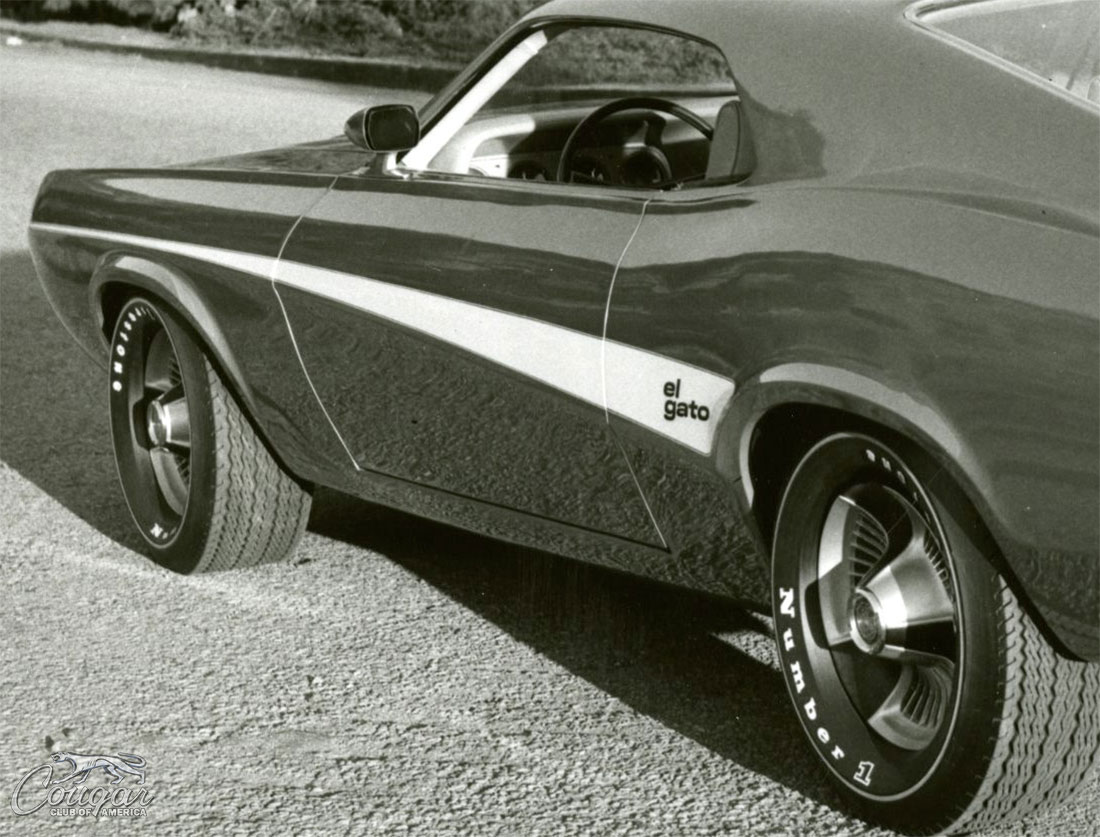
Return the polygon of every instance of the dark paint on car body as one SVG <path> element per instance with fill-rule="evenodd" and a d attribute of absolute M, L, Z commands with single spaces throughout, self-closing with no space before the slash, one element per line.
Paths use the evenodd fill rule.
<path fill-rule="evenodd" d="M 43 185 L 33 216 L 32 249 L 51 303 L 82 346 L 102 355 L 102 293 L 116 282 L 158 293 L 180 311 L 210 348 L 275 453 L 298 476 L 504 538 L 713 592 L 759 601 L 768 597 L 763 565 L 770 533 L 754 514 L 756 481 L 749 465 L 754 431 L 774 411 L 807 405 L 828 407 L 876 423 L 922 446 L 979 510 L 1025 596 L 1067 650 L 1100 660 L 1100 417 L 1099 185 L 1092 176 L 1100 150 L 1097 113 L 920 29 L 905 17 L 906 3 L 808 2 L 736 4 L 737 26 L 728 26 L 729 3 L 600 3 L 599 19 L 638 19 L 713 41 L 729 56 L 759 161 L 748 183 L 666 193 L 394 172 L 341 138 L 157 171 L 55 172 Z M 477 338 L 476 309 L 492 312 L 494 328 L 526 321 L 554 338 L 574 340 L 587 367 L 575 387 L 553 356 L 495 357 Z M 708 408 L 708 420 L 664 422 L 664 385 L 671 381 Z M 590 6 L 565 0 L 536 11 L 485 53 L 495 55 L 533 20 L 588 17 Z M 458 334 L 442 338 L 417 326 L 417 304 L 444 306 Z M 370 316 L 310 284 L 366 294 L 370 304 L 395 306 Z M 236 254 L 228 264 L 155 246 L 165 240 Z M 421 111 L 426 128 L 446 110 L 447 92 Z M 854 39 L 867 50 L 861 72 L 847 59 Z M 476 65 L 449 89 L 460 90 L 479 73 Z M 117 236 L 80 235 L 81 226 Z"/>

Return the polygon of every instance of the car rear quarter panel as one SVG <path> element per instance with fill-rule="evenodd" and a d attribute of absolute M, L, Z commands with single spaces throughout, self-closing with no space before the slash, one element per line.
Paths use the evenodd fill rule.
<path fill-rule="evenodd" d="M 981 513 L 1023 590 L 1069 648 L 1085 657 L 1097 657 L 1100 476 L 1100 325 L 1100 252 L 1096 231 L 1073 217 L 1048 224 L 1038 208 L 973 198 L 964 207 L 954 197 L 895 189 L 774 186 L 713 197 L 683 193 L 653 202 L 615 280 L 607 336 L 717 372 L 737 382 L 718 451 L 732 479 L 742 478 L 743 502 L 751 508 L 754 475 L 747 470 L 747 446 L 754 424 L 770 407 L 794 402 L 834 406 L 878 422 L 924 445 L 959 482 Z"/>
<path fill-rule="evenodd" d="M 724 447 L 740 463 L 754 414 L 787 399 L 829 404 L 861 413 L 924 443 L 952 472 L 982 512 L 1022 589 L 1067 646 L 1084 657 L 1100 658 L 1098 552 L 1098 247 L 1100 128 L 1096 107 L 976 49 L 961 46 L 919 25 L 905 0 L 708 0 L 688 6 L 669 0 L 647 2 L 556 0 L 531 17 L 622 17 L 685 32 L 719 45 L 730 62 L 758 163 L 743 187 L 720 200 L 686 192 L 654 200 L 616 281 L 608 337 L 674 356 L 735 380 L 738 388 L 724 426 L 736 437 Z M 751 499 L 750 474 L 742 484 Z"/>

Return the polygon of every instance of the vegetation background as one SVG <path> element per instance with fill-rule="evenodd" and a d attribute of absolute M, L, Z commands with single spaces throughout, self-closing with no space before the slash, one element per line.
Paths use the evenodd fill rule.
<path fill-rule="evenodd" d="M 406 58 L 451 63 L 466 63 L 507 26 L 544 0 L 0 0 L 0 15 L 27 22 L 53 19 L 136 26 L 165 32 L 186 42 L 230 49 L 289 48 L 311 54 L 382 58 Z"/>

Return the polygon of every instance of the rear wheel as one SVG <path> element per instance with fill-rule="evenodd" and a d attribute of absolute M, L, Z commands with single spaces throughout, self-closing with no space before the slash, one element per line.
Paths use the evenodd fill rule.
<path fill-rule="evenodd" d="M 928 833 L 978 828 L 1055 805 L 1084 781 L 1100 750 L 1100 719 L 1096 718 L 1100 667 L 1060 658 L 1038 631 L 967 528 L 968 516 L 936 493 L 934 475 L 917 470 L 870 437 L 844 434 L 821 441 L 802 459 L 787 487 L 777 521 L 773 559 L 773 605 L 782 670 L 801 723 L 819 757 L 867 817 L 908 833 Z"/>
<path fill-rule="evenodd" d="M 166 307 L 141 297 L 125 303 L 114 326 L 110 362 L 110 417 L 113 443 L 122 490 L 136 524 L 158 562 L 181 573 L 249 566 L 289 558 L 307 522 L 311 498 L 271 457 L 187 327 Z"/>

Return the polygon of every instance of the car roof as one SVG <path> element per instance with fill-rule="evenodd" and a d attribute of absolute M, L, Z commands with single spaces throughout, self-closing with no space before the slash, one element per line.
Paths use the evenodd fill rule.
<path fill-rule="evenodd" d="M 528 15 L 609 18 L 635 21 L 678 30 L 709 40 L 731 28 L 731 19 L 748 20 L 760 15 L 772 20 L 776 14 L 798 17 L 804 10 L 827 8 L 833 14 L 849 14 L 855 12 L 871 12 L 867 19 L 883 21 L 913 4 L 913 0 L 643 0 L 551 0 Z"/>
<path fill-rule="evenodd" d="M 759 162 L 751 183 L 829 178 L 842 181 L 980 193 L 1060 207 L 1094 225 L 1100 223 L 1100 190 L 1094 163 L 1100 155 L 1100 125 L 1095 108 L 984 53 L 937 34 L 914 19 L 916 10 L 934 3 L 903 0 L 554 0 L 528 14 L 526 21 L 558 17 L 620 20 L 671 29 L 714 43 L 726 55 L 740 91 Z"/>

